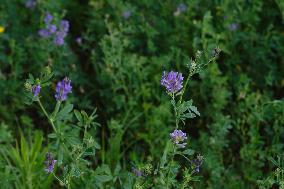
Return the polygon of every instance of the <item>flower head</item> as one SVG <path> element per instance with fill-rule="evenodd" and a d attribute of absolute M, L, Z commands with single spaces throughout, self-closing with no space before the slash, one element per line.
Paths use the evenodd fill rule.
<path fill-rule="evenodd" d="M 40 36 L 40 37 L 44 38 L 48 38 L 50 36 L 50 32 L 46 29 L 40 29 L 38 32 L 38 33 Z"/>
<path fill-rule="evenodd" d="M 30 8 L 31 9 L 35 7 L 36 5 L 36 0 L 27 0 L 25 4 L 26 8 Z"/>
<path fill-rule="evenodd" d="M 181 73 L 176 72 L 172 71 L 168 73 L 167 73 L 164 71 L 161 81 L 161 85 L 167 88 L 165 89 L 170 93 L 174 93 L 179 92 L 182 88 L 183 77 Z"/>
<path fill-rule="evenodd" d="M 61 20 L 60 26 L 60 30 L 66 32 L 66 34 L 69 30 L 69 21 L 65 20 Z"/>
<path fill-rule="evenodd" d="M 2 26 L 0 26 L 0 33 L 3 33 L 5 30 L 6 29 Z"/>
<path fill-rule="evenodd" d="M 57 101 L 65 101 L 67 97 L 68 94 L 72 92 L 71 79 L 70 81 L 67 77 L 65 78 L 61 81 L 58 82 L 56 88 L 56 92 L 55 97 Z"/>
<path fill-rule="evenodd" d="M 131 17 L 132 14 L 130 10 L 126 10 L 124 11 L 123 11 L 122 15 L 124 19 L 129 19 L 127 18 Z"/>
<path fill-rule="evenodd" d="M 57 159 L 56 161 L 51 153 L 47 153 L 46 156 L 45 164 L 46 166 L 45 170 L 48 174 L 49 173 L 53 172 L 55 164 L 57 161 Z"/>
<path fill-rule="evenodd" d="M 183 148 L 185 147 L 186 143 L 184 141 L 187 139 L 186 134 L 187 133 L 184 133 L 180 130 L 175 129 L 171 134 L 170 132 L 170 136 L 174 144 L 176 144 L 178 147 Z"/>
<path fill-rule="evenodd" d="M 177 11 L 180 12 L 185 12 L 187 10 L 187 6 L 183 3 L 180 3 L 177 7 Z"/>
<path fill-rule="evenodd" d="M 54 38 L 54 44 L 60 46 L 64 44 L 64 39 L 65 35 L 64 37 L 65 34 L 61 32 L 57 32 Z"/>
<path fill-rule="evenodd" d="M 82 44 L 82 38 L 80 37 L 78 37 L 75 39 L 77 44 L 80 45 Z"/>
<path fill-rule="evenodd" d="M 51 24 L 47 26 L 48 31 L 52 34 L 53 33 L 55 33 L 57 29 L 56 25 L 52 24 Z"/>
<path fill-rule="evenodd" d="M 53 20 L 53 17 L 48 11 L 45 16 L 44 21 L 47 25 L 48 24 Z"/>
<path fill-rule="evenodd" d="M 191 163 L 194 169 L 195 174 L 196 173 L 199 173 L 200 172 L 200 168 L 203 162 L 203 156 L 199 155 L 198 155 L 196 159 L 191 160 Z"/>
<path fill-rule="evenodd" d="M 36 97 L 39 95 L 41 88 L 41 86 L 39 85 L 34 85 L 32 88 L 32 92 L 35 98 Z"/>
<path fill-rule="evenodd" d="M 238 28 L 238 24 L 236 23 L 232 23 L 228 26 L 229 30 L 234 31 L 236 31 Z"/>

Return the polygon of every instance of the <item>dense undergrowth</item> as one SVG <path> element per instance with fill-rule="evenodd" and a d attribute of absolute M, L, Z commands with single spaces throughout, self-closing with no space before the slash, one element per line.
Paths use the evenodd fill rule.
<path fill-rule="evenodd" d="M 135 1 L 101 0 L 2 0 L 0 4 L 0 180 L 1 188 L 192 188 L 228 189 L 245 188 L 284 188 L 283 153 L 284 145 L 284 2 L 280 0 L 208 0 L 168 1 L 145 0 Z M 170 90 L 160 78 L 171 70 L 180 73 L 184 77 L 182 89 Z M 187 134 L 187 139 L 177 133 L 170 135 L 176 129 Z M 72 93 L 67 88 L 71 79 Z M 186 144 L 185 148 L 179 145 L 184 139 Z M 63 87 L 67 98 L 62 93 Z"/>

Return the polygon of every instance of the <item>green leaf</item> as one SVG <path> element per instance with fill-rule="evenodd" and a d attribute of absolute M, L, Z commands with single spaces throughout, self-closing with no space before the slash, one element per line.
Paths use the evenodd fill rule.
<path fill-rule="evenodd" d="M 69 104 L 65 105 L 65 106 L 61 111 L 60 110 L 56 117 L 56 120 L 64 120 L 68 118 L 68 114 L 73 110 L 73 104 Z"/>
<path fill-rule="evenodd" d="M 83 119 L 81 113 L 77 110 L 75 108 L 74 113 L 76 117 L 79 122 L 83 122 Z"/>
<path fill-rule="evenodd" d="M 195 113 L 196 115 L 200 116 L 200 114 L 198 110 L 197 111 L 197 107 L 193 106 L 191 106 L 189 107 L 191 111 Z"/>
<path fill-rule="evenodd" d="M 57 134 L 56 136 L 56 133 L 50 133 L 52 134 L 48 134 L 48 138 L 56 138 Z"/>
<path fill-rule="evenodd" d="M 102 183 L 106 182 L 111 181 L 113 177 L 112 176 L 104 175 L 96 175 L 95 178 L 98 182 L 104 182 Z"/>
<path fill-rule="evenodd" d="M 101 149 L 101 148 L 100 144 L 95 141 L 94 142 L 94 147 L 97 149 Z"/>
<path fill-rule="evenodd" d="M 188 149 L 182 152 L 184 153 L 182 154 L 190 156 L 194 154 L 195 151 L 191 149 Z"/>

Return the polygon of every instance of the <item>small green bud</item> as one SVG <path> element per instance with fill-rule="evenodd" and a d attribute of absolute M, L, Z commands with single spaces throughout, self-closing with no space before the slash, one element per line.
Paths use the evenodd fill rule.
<path fill-rule="evenodd" d="M 32 90 L 32 86 L 30 82 L 26 81 L 28 82 L 24 82 L 26 83 L 24 84 L 25 90 L 30 91 Z"/>

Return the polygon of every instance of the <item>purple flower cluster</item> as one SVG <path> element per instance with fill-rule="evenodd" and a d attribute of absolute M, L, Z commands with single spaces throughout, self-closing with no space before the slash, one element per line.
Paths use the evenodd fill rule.
<path fill-rule="evenodd" d="M 186 134 L 187 133 L 184 133 L 180 130 L 175 129 L 171 134 L 170 132 L 170 136 L 174 144 L 175 144 L 180 148 L 184 148 L 186 144 L 184 141 L 187 139 Z"/>
<path fill-rule="evenodd" d="M 36 6 L 36 0 L 27 0 L 25 4 L 26 8 L 32 9 L 33 8 Z"/>
<path fill-rule="evenodd" d="M 53 37 L 53 40 L 54 44 L 60 46 L 64 44 L 64 39 L 67 35 L 69 30 L 69 22 L 66 20 L 61 20 L 58 28 L 57 25 L 53 23 L 52 24 L 53 18 L 53 16 L 49 13 L 47 13 L 44 19 L 45 25 L 47 26 L 43 29 L 39 29 L 38 33 L 42 38 L 46 38 Z"/>
<path fill-rule="evenodd" d="M 200 168 L 203 162 L 203 157 L 199 155 L 198 155 L 196 159 L 191 160 L 191 165 L 193 166 L 194 170 L 193 172 L 195 173 L 199 173 L 200 172 Z"/>
<path fill-rule="evenodd" d="M 41 88 L 41 86 L 39 85 L 34 85 L 32 88 L 32 92 L 35 98 L 36 97 L 39 95 Z"/>
<path fill-rule="evenodd" d="M 165 87 L 166 87 L 167 92 L 171 93 L 175 93 L 180 91 L 182 88 L 183 78 L 182 74 L 177 72 L 171 71 L 168 73 L 167 73 L 164 71 L 161 81 L 161 85 Z"/>
<path fill-rule="evenodd" d="M 67 77 L 65 78 L 61 81 L 58 82 L 56 88 L 56 92 L 55 97 L 57 101 L 65 101 L 67 97 L 68 94 L 72 92 L 71 79 L 70 81 Z"/>
<path fill-rule="evenodd" d="M 57 159 L 56 161 L 51 153 L 47 153 L 46 155 L 45 166 L 46 166 L 45 170 L 48 174 L 49 173 L 53 172 L 55 164 L 57 161 Z"/>

